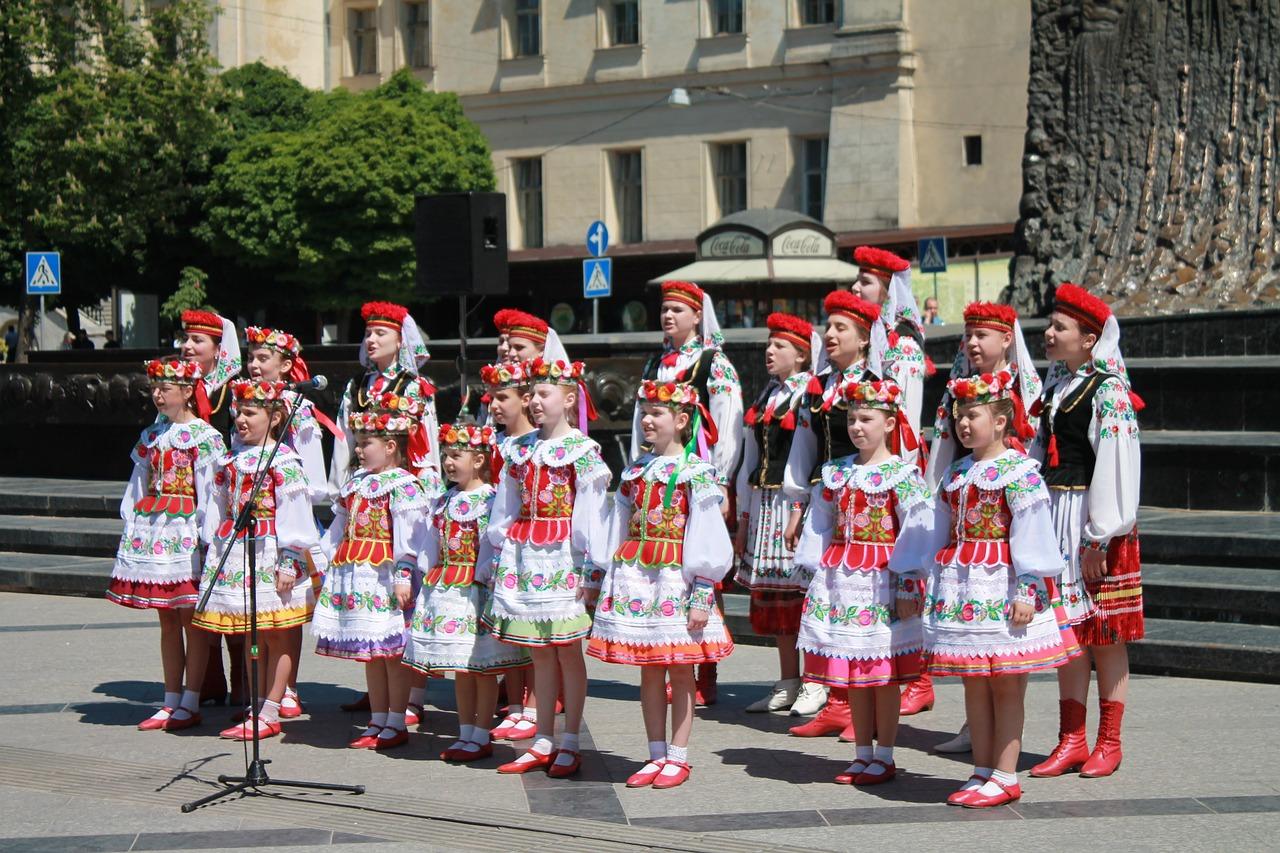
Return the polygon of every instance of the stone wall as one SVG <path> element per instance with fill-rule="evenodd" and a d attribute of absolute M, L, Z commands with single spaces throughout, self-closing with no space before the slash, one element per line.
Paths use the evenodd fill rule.
<path fill-rule="evenodd" d="M 1280 246 L 1277 242 L 1276 92 L 1280 89 L 1280 3 L 1243 0 L 1032 0 L 1032 32 L 1027 134 L 1023 162 L 1023 185 L 1010 297 L 1022 311 L 1042 311 L 1058 282 L 1079 281 L 1114 302 L 1118 313 L 1141 314 L 1273 304 L 1280 293 Z"/>

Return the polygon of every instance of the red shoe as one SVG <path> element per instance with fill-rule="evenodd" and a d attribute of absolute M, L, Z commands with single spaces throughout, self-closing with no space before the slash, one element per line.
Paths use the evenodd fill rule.
<path fill-rule="evenodd" d="M 366 730 L 371 729 L 375 730 L 372 734 L 362 734 L 348 744 L 348 748 L 359 749 L 372 749 L 376 744 L 377 737 L 383 727 L 370 723 L 366 726 Z"/>
<path fill-rule="evenodd" d="M 841 731 L 838 737 L 838 741 L 842 743 L 854 743 L 856 740 L 856 731 L 851 721 L 850 724 Z"/>
<path fill-rule="evenodd" d="M 718 665 L 714 663 L 699 664 L 697 670 L 695 692 L 695 707 L 706 707 L 716 704 L 718 700 Z"/>
<path fill-rule="evenodd" d="M 554 750 L 546 755 L 535 753 L 530 750 L 524 754 L 533 756 L 533 760 L 522 762 L 518 760 L 506 763 L 497 768 L 497 772 L 501 774 L 521 774 L 536 770 L 545 770 L 552 762 L 556 754 Z"/>
<path fill-rule="evenodd" d="M 963 806 L 965 802 L 972 794 L 976 793 L 976 789 L 966 789 L 962 788 L 948 796 L 946 801 L 947 805 Z M 978 781 L 979 787 L 986 782 L 989 777 L 983 777 L 973 773 L 966 782 L 965 785 L 970 781 Z"/>
<path fill-rule="evenodd" d="M 916 680 L 908 683 L 901 696 L 900 703 L 900 716 L 908 716 L 931 710 L 935 702 L 935 696 L 931 676 L 923 675 Z"/>
<path fill-rule="evenodd" d="M 219 737 L 237 741 L 250 741 L 254 738 L 252 722 L 247 721 L 239 725 L 233 726 L 220 732 Z M 281 725 L 277 722 L 268 722 L 258 721 L 258 732 L 259 740 L 279 735 L 282 731 Z"/>
<path fill-rule="evenodd" d="M 482 745 L 476 744 L 472 744 L 479 747 L 475 750 L 457 750 L 454 757 L 448 760 L 458 763 L 466 763 L 491 757 L 494 752 L 493 744 L 490 742 Z"/>
<path fill-rule="evenodd" d="M 567 778 L 577 773 L 581 767 L 581 756 L 579 752 L 572 750 L 567 750 L 561 749 L 552 754 L 555 756 L 562 754 L 568 754 L 573 756 L 573 762 L 567 765 L 555 763 L 554 759 L 548 768 L 547 775 L 552 778 Z"/>
<path fill-rule="evenodd" d="M 425 712 L 423 706 L 410 703 L 406 706 L 405 719 L 406 729 L 412 727 L 417 727 L 425 716 Z"/>
<path fill-rule="evenodd" d="M 860 762 L 856 760 L 846 770 L 835 777 L 834 782 L 841 785 L 852 785 L 857 776 L 861 775 L 862 771 L 851 772 L 852 765 Z M 866 764 L 864 761 L 864 769 Z"/>
<path fill-rule="evenodd" d="M 302 715 L 304 710 L 297 695 L 286 693 L 286 699 L 293 699 L 292 704 L 287 704 L 282 701 L 279 711 L 279 717 L 282 719 L 293 719 Z"/>
<path fill-rule="evenodd" d="M 389 738 L 382 738 L 380 732 L 375 744 L 372 748 L 378 751 L 383 751 L 392 749 L 408 743 L 409 738 L 407 729 L 398 729 L 391 727 L 385 727 L 383 731 L 391 730 L 394 734 Z"/>
<path fill-rule="evenodd" d="M 537 727 L 532 721 L 524 720 L 521 721 L 529 723 L 529 727 L 525 729 L 520 728 L 518 724 L 505 738 L 510 742 L 514 742 L 533 739 L 537 734 Z"/>
<path fill-rule="evenodd" d="M 162 730 L 175 709 L 165 706 L 160 711 L 144 720 L 137 725 L 138 731 L 147 731 Z M 166 717 L 159 717 L 160 712 L 166 714 Z"/>
<path fill-rule="evenodd" d="M 557 698 L 555 712 L 558 715 L 564 713 L 564 708 L 563 697 L 562 695 Z"/>
<path fill-rule="evenodd" d="M 884 762 L 878 759 L 875 759 L 867 765 L 869 770 L 873 764 L 884 768 L 884 772 L 877 774 L 872 774 L 865 772 L 858 775 L 853 779 L 853 784 L 859 786 L 869 786 L 884 783 L 892 780 L 896 774 L 896 764 L 893 762 Z"/>
<path fill-rule="evenodd" d="M 1002 806 L 1019 799 L 1021 795 L 1020 785 L 1016 784 L 1008 787 L 992 779 L 1001 789 L 1000 793 L 993 795 L 983 795 L 976 791 L 971 792 L 969 797 L 959 804 L 965 808 L 980 809 Z"/>
<path fill-rule="evenodd" d="M 364 693 L 362 696 L 352 702 L 340 705 L 341 710 L 350 712 L 361 711 L 367 711 L 371 710 L 368 693 Z"/>
<path fill-rule="evenodd" d="M 645 772 L 643 768 L 638 772 L 631 775 L 626 781 L 626 787 L 631 788 L 638 788 L 650 786 L 661 771 L 666 762 L 666 758 L 655 760 L 651 760 L 643 766 L 654 765 L 656 769 L 651 772 Z"/>
<path fill-rule="evenodd" d="M 691 766 L 686 763 L 669 759 L 665 762 L 667 766 L 675 765 L 679 770 L 678 775 L 665 775 L 659 774 L 653 782 L 651 787 L 655 789 L 668 789 L 677 787 L 681 785 L 689 778 L 691 771 Z"/>
<path fill-rule="evenodd" d="M 1059 741 L 1048 758 L 1031 769 L 1030 775 L 1034 777 L 1057 777 L 1079 768 L 1087 762 L 1090 756 L 1085 732 L 1086 708 L 1081 702 L 1069 700 L 1060 700 L 1060 718 Z"/>
<path fill-rule="evenodd" d="M 850 710 L 847 699 L 847 693 L 838 689 L 832 689 L 827 703 L 821 711 L 806 723 L 789 728 L 791 735 L 799 737 L 819 737 L 843 732 L 845 728 L 852 725 Z"/>
<path fill-rule="evenodd" d="M 1124 703 L 1100 699 L 1101 715 L 1097 740 L 1093 751 L 1081 768 L 1080 775 L 1087 778 L 1101 778 L 1113 774 L 1120 766 L 1122 759 L 1120 733 L 1124 707 Z"/>
<path fill-rule="evenodd" d="M 512 715 L 508 714 L 499 725 L 490 730 L 490 736 L 492 740 L 505 740 L 515 729 L 516 725 L 522 718 L 518 715 Z"/>
<path fill-rule="evenodd" d="M 672 688 L 670 682 L 667 682 L 665 686 L 665 691 L 666 701 L 669 706 L 672 702 Z"/>
<path fill-rule="evenodd" d="M 165 731 L 172 732 L 184 730 L 200 725 L 202 722 L 202 715 L 198 712 L 193 713 L 187 712 L 191 715 L 182 719 L 178 719 L 172 716 L 164 722 L 164 727 Z"/>

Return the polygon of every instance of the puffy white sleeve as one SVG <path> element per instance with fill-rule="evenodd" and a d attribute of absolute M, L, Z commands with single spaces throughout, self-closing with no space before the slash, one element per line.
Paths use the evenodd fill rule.
<path fill-rule="evenodd" d="M 582 566 L 583 584 L 589 588 L 598 588 L 611 561 L 610 537 L 611 507 L 607 494 L 611 473 L 595 451 L 577 463 L 574 500 L 571 519 L 571 547 L 575 564 Z"/>
<path fill-rule="evenodd" d="M 742 449 L 744 405 L 740 381 L 735 369 L 726 356 L 718 350 L 712 359 L 708 381 L 709 402 L 707 408 L 717 427 L 718 437 L 717 443 L 711 448 L 711 461 L 717 471 L 719 484 L 726 487 L 732 484 Z"/>
<path fill-rule="evenodd" d="M 627 462 L 633 461 L 640 456 L 643 439 L 640 427 L 640 422 L 642 415 L 642 409 L 640 403 L 636 401 L 634 408 L 631 431 L 631 435 L 629 457 Z"/>
<path fill-rule="evenodd" d="M 313 505 L 321 505 L 328 501 L 331 495 L 327 475 L 325 470 L 321 440 L 321 429 L 313 413 L 312 407 L 309 401 L 302 405 L 295 418 L 294 450 L 301 459 L 302 467 L 307 479 L 309 500 Z"/>
<path fill-rule="evenodd" d="M 292 558 L 304 563 L 308 552 L 319 543 L 309 495 L 309 485 L 299 477 L 296 481 L 277 486 L 275 491 L 276 509 L 276 536 L 278 547 Z"/>
<path fill-rule="evenodd" d="M 230 499 L 226 476 L 223 471 L 219 470 L 214 472 L 214 482 L 209 501 L 204 513 L 200 534 L 202 540 L 209 546 L 217 540 L 217 533 L 223 522 L 229 517 L 230 509 Z"/>
<path fill-rule="evenodd" d="M 486 536 L 481 536 L 478 541 L 477 552 L 477 563 L 475 569 L 475 583 L 487 586 L 492 582 L 494 564 L 497 558 L 494 547 Z"/>
<path fill-rule="evenodd" d="M 333 520 L 320 538 L 320 549 L 327 561 L 331 562 L 345 535 L 348 517 L 347 509 L 344 501 L 336 500 L 333 505 Z"/>
<path fill-rule="evenodd" d="M 358 377 L 350 380 L 344 392 L 338 411 L 337 422 L 346 440 L 335 438 L 334 450 L 330 468 L 329 491 L 330 495 L 336 495 L 351 476 L 351 463 L 355 450 L 355 436 L 349 427 L 349 416 L 352 410 L 352 404 L 357 384 L 363 379 Z"/>
<path fill-rule="evenodd" d="M 888 567 L 897 576 L 910 578 L 923 578 L 932 570 L 937 552 L 948 542 L 952 518 L 950 506 L 940 493 L 928 501 L 904 511 L 899 517 L 900 529 Z"/>
<path fill-rule="evenodd" d="M 901 335 L 899 339 L 899 354 L 894 365 L 894 378 L 903 391 L 903 400 L 901 407 L 907 414 L 908 420 L 916 434 L 920 435 L 925 365 L 924 353 L 914 338 L 908 335 Z"/>
<path fill-rule="evenodd" d="M 1051 577 L 1061 574 L 1066 567 L 1053 522 L 1048 493 L 1038 473 L 1033 472 L 1019 478 L 1015 483 L 1006 487 L 1006 495 L 1013 515 L 1010 524 L 1010 551 L 1013 573 L 1019 577 Z"/>
<path fill-rule="evenodd" d="M 896 496 L 895 511 L 899 531 L 894 553 L 905 539 L 910 547 L 915 542 L 917 548 L 933 546 L 931 534 L 935 523 L 935 506 L 931 492 L 917 469 L 913 468 L 907 479 L 897 485 L 895 489 Z M 893 571 L 901 578 L 919 578 L 923 576 L 926 563 L 921 553 L 903 555 L 905 564 L 901 571 Z M 922 591 L 913 586 L 905 589 L 900 582 L 898 586 L 900 592 L 911 592 Z"/>
<path fill-rule="evenodd" d="M 431 516 L 427 517 L 418 528 L 418 539 L 415 546 L 417 567 L 421 572 L 425 573 L 431 569 L 437 561 L 439 557 L 440 529 L 435 522 L 434 515 L 444 509 L 438 503 L 433 509 Z M 481 542 L 486 542 L 482 535 Z"/>
<path fill-rule="evenodd" d="M 751 493 L 750 476 L 758 464 L 760 456 L 759 448 L 755 438 L 755 430 L 751 428 L 743 428 L 743 447 L 741 463 L 737 473 L 735 485 L 737 510 L 740 515 L 746 515 L 751 505 Z"/>
<path fill-rule="evenodd" d="M 149 461 L 144 454 L 140 460 L 136 450 L 133 456 L 135 464 L 125 488 L 120 507 L 120 516 L 123 521 L 128 521 L 137 502 L 145 496 L 147 477 L 149 473 Z M 141 452 L 146 452 L 144 447 Z"/>
<path fill-rule="evenodd" d="M 512 525 L 519 515 L 521 499 L 519 482 L 505 464 L 504 472 L 499 481 L 486 531 L 486 537 L 496 549 L 500 549 Z"/>
<path fill-rule="evenodd" d="M 819 483 L 812 487 L 808 506 L 794 558 L 795 565 L 816 572 L 820 567 L 821 556 L 830 544 L 834 529 L 836 515 L 834 502 L 824 496 L 825 487 Z"/>
<path fill-rule="evenodd" d="M 722 580 L 732 568 L 734 559 L 733 546 L 719 506 L 723 498 L 718 488 L 709 483 L 704 487 L 691 486 L 689 515 L 686 524 L 683 553 L 684 557 L 683 572 L 685 579 L 692 583 L 700 581 L 712 585 Z"/>
<path fill-rule="evenodd" d="M 426 522 L 426 516 L 421 506 L 392 509 L 393 558 L 396 563 L 392 573 L 395 584 L 400 585 L 411 582 L 412 571 L 417 565 L 417 551 L 423 540 L 423 526 Z"/>
<path fill-rule="evenodd" d="M 803 397 L 796 411 L 797 425 L 784 470 L 784 477 L 782 491 L 787 500 L 804 502 L 808 500 L 812 486 L 810 480 L 818 459 L 817 436 L 811 419 L 813 416 Z"/>
<path fill-rule="evenodd" d="M 193 471 L 196 500 L 196 522 L 198 530 L 205 530 L 206 516 L 215 501 L 216 475 L 226 454 L 226 449 L 219 434 L 210 430 L 209 441 L 199 444 Z"/>
<path fill-rule="evenodd" d="M 1141 472 L 1139 433 L 1136 415 L 1126 389 L 1120 379 L 1110 378 L 1101 384 L 1094 396 L 1094 409 L 1088 433 L 1095 455 L 1095 466 L 1088 494 L 1088 521 L 1084 530 L 1084 539 L 1103 549 L 1112 538 L 1130 533 L 1136 522 Z"/>

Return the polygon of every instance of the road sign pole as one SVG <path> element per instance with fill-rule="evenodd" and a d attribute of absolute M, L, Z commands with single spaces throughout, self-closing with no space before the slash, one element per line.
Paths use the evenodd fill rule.
<path fill-rule="evenodd" d="M 932 273 L 933 281 L 933 296 L 936 301 L 939 295 L 938 288 L 938 282 L 937 273 Z"/>
<path fill-rule="evenodd" d="M 974 276 L 974 301 L 976 302 L 980 301 L 980 284 L 979 263 L 976 255 L 973 260 Z"/>
<path fill-rule="evenodd" d="M 40 317 L 38 337 L 39 339 L 37 349 L 43 350 L 43 346 L 45 335 L 45 298 L 42 294 L 40 297 Z"/>
<path fill-rule="evenodd" d="M 592 331 L 593 335 L 599 335 L 600 330 L 599 327 L 599 299 L 592 299 Z"/>

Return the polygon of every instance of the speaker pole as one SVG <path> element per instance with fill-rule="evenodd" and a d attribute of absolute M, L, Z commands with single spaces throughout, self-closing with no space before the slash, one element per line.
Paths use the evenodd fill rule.
<path fill-rule="evenodd" d="M 469 390 L 466 375 L 466 309 L 467 297 L 464 293 L 459 295 L 459 325 L 458 329 L 459 339 L 459 352 L 457 366 L 460 378 L 460 406 L 458 415 L 460 420 L 468 404 Z M 477 420 L 479 420 L 479 412 L 477 412 Z"/>

